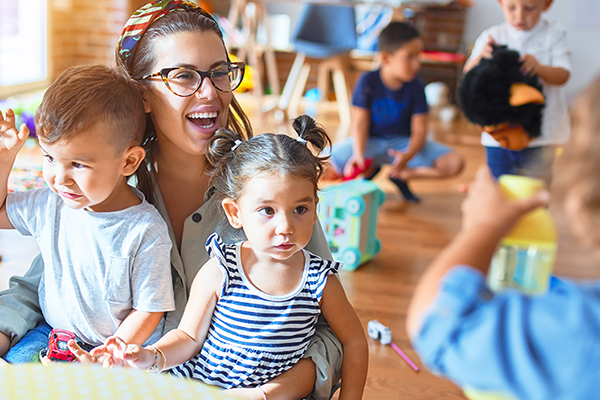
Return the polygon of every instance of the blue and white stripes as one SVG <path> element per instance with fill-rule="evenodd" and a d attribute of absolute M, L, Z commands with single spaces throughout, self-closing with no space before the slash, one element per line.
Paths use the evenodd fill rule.
<path fill-rule="evenodd" d="M 319 304 L 329 274 L 335 272 L 341 267 L 339 263 L 322 259 L 303 249 L 306 261 L 301 284 L 292 293 L 282 296 L 273 296 L 262 292 L 252 285 L 244 274 L 240 261 L 240 245 L 224 245 L 215 233 L 207 239 L 207 249 L 210 256 L 218 258 L 225 277 L 221 296 L 217 303 L 207 338 L 199 354 L 188 362 L 171 370 L 174 375 L 198 379 L 207 383 L 227 388 L 235 387 L 256 386 L 269 380 L 290 368 L 302 357 L 315 331 L 317 319 L 320 313 Z"/>

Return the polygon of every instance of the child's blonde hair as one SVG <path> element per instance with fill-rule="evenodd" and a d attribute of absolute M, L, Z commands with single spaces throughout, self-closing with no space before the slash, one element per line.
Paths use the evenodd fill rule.
<path fill-rule="evenodd" d="M 274 174 L 284 176 L 292 176 L 307 179 L 314 184 L 316 196 L 318 180 L 323 172 L 325 160 L 329 157 L 318 156 L 324 148 L 331 146 L 331 140 L 323 128 L 317 125 L 313 119 L 305 114 L 293 120 L 292 126 L 298 135 L 298 139 L 282 134 L 265 133 L 246 140 L 238 133 L 225 129 L 220 129 L 208 143 L 206 156 L 210 167 L 208 174 L 214 178 L 212 184 L 220 196 L 229 198 L 236 201 L 242 196 L 244 186 L 249 179 L 262 174 Z M 316 157 L 308 146 L 308 142 L 312 145 L 317 153 Z"/>
<path fill-rule="evenodd" d="M 558 183 L 561 192 L 566 193 L 567 197 L 572 193 L 573 198 L 577 203 L 577 223 L 582 229 L 578 233 L 585 234 L 585 240 L 600 248 L 600 114 L 597 109 L 600 102 L 600 75 L 589 87 L 580 94 L 574 113 L 572 128 L 573 133 L 571 141 L 564 158 L 562 176 Z"/>

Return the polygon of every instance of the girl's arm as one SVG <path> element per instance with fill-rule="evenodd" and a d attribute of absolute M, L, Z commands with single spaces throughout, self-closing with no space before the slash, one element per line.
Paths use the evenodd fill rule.
<path fill-rule="evenodd" d="M 526 199 L 508 200 L 501 192 L 490 175 L 488 168 L 482 165 L 477 172 L 475 180 L 469 189 L 468 195 L 462 204 L 463 217 L 461 230 L 448 246 L 441 252 L 428 268 L 420 279 L 418 283 L 410 303 L 407 315 L 407 330 L 411 339 L 416 336 L 422 324 L 423 313 L 431 304 L 437 293 L 440 281 L 451 268 L 457 265 L 467 265 L 486 272 L 499 242 L 521 216 L 534 209 L 548 203 L 549 197 L 547 191 Z"/>
<path fill-rule="evenodd" d="M 329 275 L 323 292 L 320 306 L 323 315 L 341 342 L 344 354 L 342 366 L 342 383 L 339 400 L 362 399 L 368 369 L 368 346 L 365 334 L 356 312 L 348 300 L 339 279 L 334 275 Z"/>

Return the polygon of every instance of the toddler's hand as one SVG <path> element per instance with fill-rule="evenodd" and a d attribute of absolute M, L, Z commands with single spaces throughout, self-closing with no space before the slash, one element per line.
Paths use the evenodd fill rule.
<path fill-rule="evenodd" d="M 360 169 L 358 170 L 363 170 L 365 167 L 365 160 L 364 156 L 360 156 L 353 154 L 347 162 L 344 168 L 343 172 L 343 176 L 350 176 L 355 169 L 356 168 Z"/>
<path fill-rule="evenodd" d="M 497 44 L 491 36 L 488 36 L 488 40 L 481 53 L 481 58 L 484 58 L 491 59 L 492 57 L 493 46 L 496 46 Z"/>
<path fill-rule="evenodd" d="M 154 352 L 150 350 L 145 349 L 141 346 L 134 344 L 128 344 L 117 336 L 112 336 L 106 340 L 104 344 L 95 348 L 91 352 L 92 356 L 104 358 L 103 365 L 105 367 L 119 366 L 130 367 L 138 369 L 148 369 L 153 365 L 154 359 Z"/>
<path fill-rule="evenodd" d="M 539 64 L 538 60 L 532 55 L 530 54 L 526 54 L 522 56 L 521 56 L 520 60 L 522 64 L 521 67 L 521 71 L 526 75 L 533 75 L 538 73 Z"/>
<path fill-rule="evenodd" d="M 14 158 L 25 142 L 29 134 L 29 130 L 24 123 L 21 125 L 19 130 L 16 129 L 15 124 L 15 115 L 12 109 L 8 109 L 4 116 L 0 110 L 0 158 L 10 157 Z"/>
<path fill-rule="evenodd" d="M 541 206 L 547 205 L 549 201 L 549 193 L 545 190 L 525 199 L 510 200 L 506 198 L 490 174 L 487 166 L 483 166 L 478 169 L 474 182 L 469 186 L 467 198 L 462 203 L 463 222 L 462 229 L 465 231 L 473 229 L 492 229 L 496 230 L 503 236 L 516 222 L 521 217 L 530 211 Z"/>
<path fill-rule="evenodd" d="M 394 158 L 394 159 L 391 165 L 390 173 L 390 177 L 395 178 L 403 179 L 402 172 L 406 167 L 406 165 L 409 160 L 409 158 L 406 153 L 389 149 L 388 154 Z"/>

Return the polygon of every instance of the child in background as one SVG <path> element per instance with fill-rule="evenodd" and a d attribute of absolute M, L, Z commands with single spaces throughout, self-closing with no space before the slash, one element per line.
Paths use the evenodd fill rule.
<path fill-rule="evenodd" d="M 449 378 L 461 386 L 469 386 L 482 391 L 495 392 L 516 399 L 542 399 L 565 400 L 597 398 L 600 387 L 598 380 L 600 345 L 600 280 L 575 283 L 564 279 L 544 296 L 529 297 L 513 290 L 493 295 L 485 286 L 485 275 L 498 243 L 521 216 L 535 208 L 548 204 L 548 193 L 541 193 L 530 198 L 512 201 L 503 196 L 486 169 L 481 168 L 462 206 L 463 222 L 461 231 L 431 265 L 418 283 L 409 308 L 407 326 L 414 345 L 423 360 L 432 370 Z M 600 125 L 600 115 L 597 110 L 600 103 L 600 76 L 580 98 L 575 110 L 572 142 L 561 170 L 559 193 L 565 193 L 565 211 L 572 229 L 579 239 L 600 249 Z"/>
<path fill-rule="evenodd" d="M 13 163 L 29 132 L 24 123 L 17 132 L 13 110 L 8 109 L 5 116 L 0 115 L 0 229 L 18 229 L 21 234 L 34 236 L 38 242 L 45 266 L 38 292 L 40 307 L 45 320 L 27 334 L 4 356 L 7 361 L 16 363 L 34 361 L 39 351 L 48 346 L 48 335 L 53 327 L 73 332 L 88 345 L 97 346 L 113 335 L 134 343 L 155 342 L 162 333 L 161 322 L 164 312 L 174 309 L 170 259 L 171 243 L 165 222 L 155 208 L 145 201 L 142 193 L 128 185 L 127 178 L 136 171 L 145 154 L 140 142 L 145 128 L 145 116 L 140 89 L 132 82 L 106 66 L 75 66 L 63 72 L 46 92 L 35 117 L 38 139 L 43 155 L 43 176 L 49 188 L 7 194 L 7 182 Z"/>
<path fill-rule="evenodd" d="M 367 342 L 359 319 L 346 297 L 336 273 L 341 263 L 322 259 L 304 249 L 311 237 L 313 224 L 317 221 L 317 181 L 323 170 L 324 158 L 315 157 L 307 146 L 308 142 L 320 153 L 330 142 L 329 137 L 309 116 L 302 116 L 294 119 L 294 129 L 299 134 L 296 140 L 286 135 L 262 134 L 243 143 L 241 135 L 222 129 L 208 144 L 207 157 L 213 169 L 215 196 L 221 196 L 223 209 L 232 228 L 243 230 L 248 240 L 225 246 L 217 233 L 210 236 L 206 246 L 211 258 L 199 271 L 193 283 L 189 300 L 178 329 L 168 333 L 151 348 L 125 344 L 118 339 L 109 339 L 103 349 L 112 355 L 112 362 L 142 369 L 171 369 L 171 374 L 196 379 L 226 388 L 253 387 L 258 397 L 264 397 L 260 385 L 289 369 L 302 357 L 314 333 L 318 315 L 322 313 L 343 345 L 344 353 L 340 399 L 361 399 L 365 383 L 368 359 Z M 103 353 L 100 347 L 91 353 L 97 355 Z M 306 387 L 306 396 L 312 391 L 312 387 Z"/>
<path fill-rule="evenodd" d="M 570 130 L 568 110 L 564 87 L 570 75 L 571 68 L 570 59 L 570 52 L 567 42 L 565 29 L 555 21 L 550 22 L 540 16 L 550 7 L 552 0 L 499 0 L 505 19 L 504 23 L 492 27 L 482 32 L 476 41 L 471 55 L 464 67 L 465 73 L 476 65 L 482 57 L 491 58 L 492 44 L 505 45 L 521 54 L 522 70 L 525 74 L 537 74 L 541 80 L 546 100 L 542 119 L 541 136 L 535 139 L 523 150 L 510 150 L 502 147 L 490 134 L 496 128 L 487 126 L 482 133 L 482 143 L 485 147 L 488 166 L 496 178 L 503 174 L 524 175 L 543 179 L 550 184 L 552 177 L 552 169 L 554 161 L 555 145 L 568 142 Z"/>
<path fill-rule="evenodd" d="M 399 189 L 405 200 L 418 203 L 419 198 L 410 191 L 406 181 L 421 178 L 440 178 L 453 176 L 460 173 L 464 163 L 463 158 L 444 145 L 427 139 L 428 106 L 425 97 L 424 84 L 418 76 L 420 67 L 419 56 L 423 50 L 424 44 L 417 30 L 409 24 L 401 22 L 391 22 L 380 34 L 378 44 L 381 62 L 380 69 L 366 73 L 357 82 L 352 99 L 352 117 L 350 137 L 334 145 L 332 149 L 331 160 L 332 165 L 338 175 L 350 176 L 355 169 L 364 169 L 366 160 L 372 159 L 372 169 L 366 173 L 369 179 L 375 176 L 383 165 L 391 163 L 390 179 Z"/>

